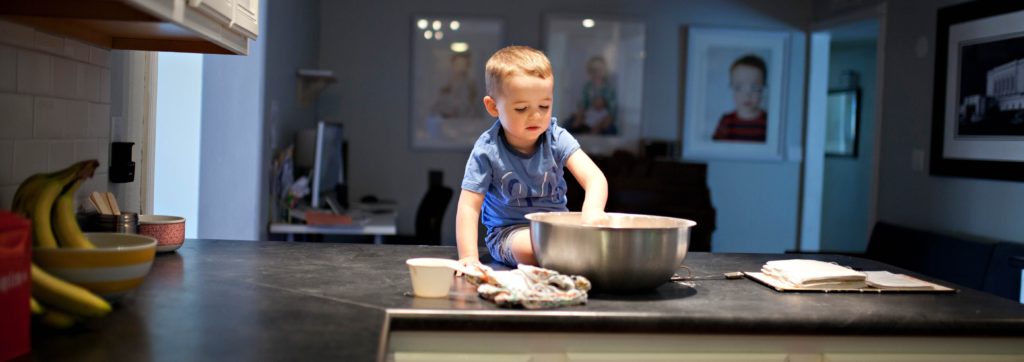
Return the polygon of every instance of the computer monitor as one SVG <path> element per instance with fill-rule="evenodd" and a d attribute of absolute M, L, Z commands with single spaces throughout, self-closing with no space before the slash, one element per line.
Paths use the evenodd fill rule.
<path fill-rule="evenodd" d="M 322 121 L 317 124 L 315 155 L 313 163 L 311 207 L 320 208 L 326 205 L 326 199 L 336 197 L 335 191 L 339 184 L 345 184 L 345 177 L 343 128 L 341 124 Z"/>

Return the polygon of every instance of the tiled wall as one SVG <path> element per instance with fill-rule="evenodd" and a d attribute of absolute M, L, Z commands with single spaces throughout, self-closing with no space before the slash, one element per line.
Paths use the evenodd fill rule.
<path fill-rule="evenodd" d="M 87 192 L 108 190 L 107 173 L 111 122 L 110 111 L 111 51 L 50 34 L 0 19 L 0 209 L 9 209 L 11 200 L 19 183 L 32 174 L 60 169 L 80 160 L 97 159 L 101 164 L 95 176 L 80 189 L 78 200 L 83 201 Z"/>

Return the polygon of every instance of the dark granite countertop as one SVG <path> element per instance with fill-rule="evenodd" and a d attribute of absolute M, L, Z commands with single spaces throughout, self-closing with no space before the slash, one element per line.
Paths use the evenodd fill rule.
<path fill-rule="evenodd" d="M 679 333 L 940 336 L 1024 336 L 1024 305 L 970 289 L 951 294 L 778 293 L 751 280 L 697 280 L 690 286 L 670 282 L 649 293 L 630 295 L 592 294 L 586 306 L 540 311 L 498 308 L 478 298 L 471 286 L 459 280 L 448 299 L 412 298 L 406 259 L 413 257 L 456 257 L 455 247 L 440 247 L 202 240 L 189 240 L 176 253 L 158 254 L 145 284 L 116 303 L 114 313 L 101 319 L 88 321 L 69 331 L 38 330 L 33 333 L 33 358 L 44 360 L 210 360 L 291 359 L 374 360 L 386 328 L 393 330 L 466 330 Z M 869 260 L 835 255 L 795 255 L 690 253 L 684 262 L 697 275 L 756 270 L 767 260 L 799 257 L 823 259 L 866 270 L 902 270 Z"/>

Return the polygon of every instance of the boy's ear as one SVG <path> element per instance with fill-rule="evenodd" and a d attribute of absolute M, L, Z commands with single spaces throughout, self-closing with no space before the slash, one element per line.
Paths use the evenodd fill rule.
<path fill-rule="evenodd" d="M 493 117 L 499 117 L 499 115 L 496 102 L 493 98 L 489 96 L 484 96 L 483 101 L 484 105 L 488 113 Z"/>

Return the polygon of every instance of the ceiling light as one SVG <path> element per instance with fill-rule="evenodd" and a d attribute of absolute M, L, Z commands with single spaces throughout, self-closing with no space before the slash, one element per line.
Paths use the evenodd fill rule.
<path fill-rule="evenodd" d="M 441 21 L 438 20 L 434 20 L 432 24 L 432 29 L 436 31 L 436 30 L 440 30 L 442 25 Z"/>
<path fill-rule="evenodd" d="M 455 31 L 459 29 L 461 25 L 459 21 L 455 20 L 453 21 L 451 21 L 449 25 L 451 30 Z"/>
<path fill-rule="evenodd" d="M 462 42 L 455 42 L 451 43 L 450 48 L 453 52 L 459 53 L 463 53 L 467 51 L 469 47 L 468 43 Z"/>
<path fill-rule="evenodd" d="M 430 30 L 426 30 L 424 33 L 424 38 L 429 40 L 430 39 L 433 37 L 433 32 Z"/>
<path fill-rule="evenodd" d="M 426 29 L 428 25 L 429 25 L 427 20 L 425 19 L 419 19 L 416 24 L 419 29 Z"/>
<path fill-rule="evenodd" d="M 444 34 L 440 31 L 436 31 L 434 34 L 434 38 L 437 40 L 439 40 L 443 39 Z"/>
<path fill-rule="evenodd" d="M 582 21 L 582 26 L 586 28 L 590 28 L 594 27 L 595 23 L 596 22 L 592 19 L 587 18 Z"/>

